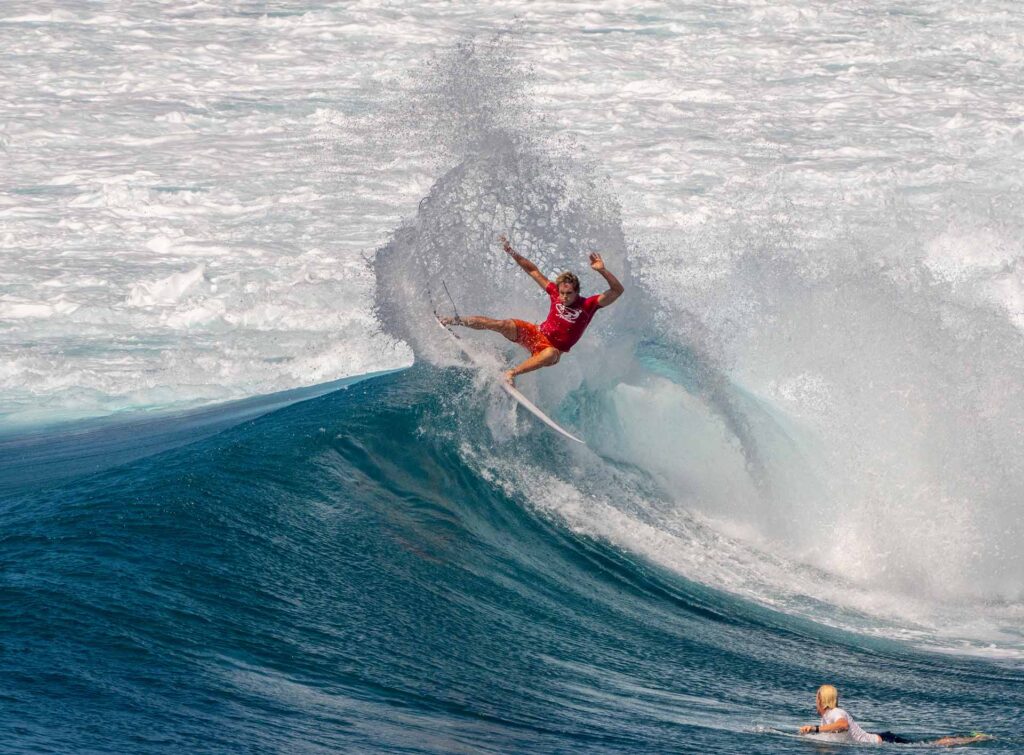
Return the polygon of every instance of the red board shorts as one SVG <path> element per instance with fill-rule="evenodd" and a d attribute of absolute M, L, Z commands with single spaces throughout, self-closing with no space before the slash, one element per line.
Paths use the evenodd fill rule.
<path fill-rule="evenodd" d="M 534 355 L 548 348 L 554 346 L 536 324 L 520 320 L 514 319 L 511 321 L 516 325 L 517 331 L 516 343 L 522 346 Z"/>

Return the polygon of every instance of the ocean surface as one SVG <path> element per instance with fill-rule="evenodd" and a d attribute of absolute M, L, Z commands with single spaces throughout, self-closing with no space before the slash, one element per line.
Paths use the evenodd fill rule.
<path fill-rule="evenodd" d="M 862 727 L 920 740 L 980 730 L 995 738 L 970 748 L 990 754 L 1024 750 L 1024 232 L 1024 12 L 1013 2 L 493 2 L 7 2 L 0 16 L 0 752 L 808 753 L 857 751 L 856 746 L 793 735 L 814 717 L 814 690 L 830 682 Z M 492 377 L 519 354 L 492 333 L 466 333 L 481 370 L 470 369 L 433 321 L 433 312 L 542 319 L 546 298 L 500 251 L 501 232 L 548 274 L 575 269 L 587 294 L 603 288 L 585 253 L 598 249 L 627 290 L 557 367 L 519 378 L 521 389 L 587 445 L 568 444 L 510 402 Z"/>

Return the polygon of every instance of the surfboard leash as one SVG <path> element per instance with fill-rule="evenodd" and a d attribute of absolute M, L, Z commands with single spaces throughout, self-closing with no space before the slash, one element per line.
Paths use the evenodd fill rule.
<path fill-rule="evenodd" d="M 426 284 L 426 289 L 428 294 L 428 298 L 430 302 L 432 307 L 432 311 L 435 317 L 439 319 L 437 308 L 432 292 L 429 281 Z"/>
<path fill-rule="evenodd" d="M 456 318 L 456 322 L 461 322 L 461 317 L 447 287 L 445 280 L 442 278 L 441 280 L 443 288 L 452 305 L 454 313 Z"/>

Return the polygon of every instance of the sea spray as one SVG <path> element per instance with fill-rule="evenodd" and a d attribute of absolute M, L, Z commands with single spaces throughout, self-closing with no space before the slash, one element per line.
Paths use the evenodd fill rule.
<path fill-rule="evenodd" d="M 1021 348 L 1020 333 L 996 307 L 958 314 L 951 287 L 905 254 L 907 245 L 922 243 L 906 202 L 890 202 L 889 229 L 864 227 L 861 214 L 844 221 L 827 196 L 814 206 L 796 202 L 779 167 L 747 172 L 729 215 L 694 223 L 669 242 L 629 241 L 597 162 L 574 153 L 530 118 L 510 38 L 501 36 L 486 42 L 461 44 L 432 65 L 415 123 L 437 138 L 442 172 L 411 217 L 376 256 L 377 313 L 387 332 L 406 341 L 421 358 L 445 366 L 455 363 L 431 322 L 432 310 L 450 314 L 440 281 L 447 281 L 461 313 L 539 320 L 544 304 L 532 282 L 504 258 L 495 237 L 503 232 L 545 272 L 582 267 L 584 249 L 598 248 L 627 285 L 626 297 L 599 317 L 569 359 L 524 381 L 528 390 L 581 431 L 599 457 L 568 458 L 553 448 L 553 467 L 506 445 L 534 429 L 528 422 L 508 433 L 509 409 L 497 410 L 493 393 L 459 394 L 455 406 L 485 399 L 492 436 L 524 471 L 517 487 L 551 474 L 618 511 L 612 520 L 597 507 L 590 514 L 618 525 L 588 524 L 610 540 L 672 565 L 724 548 L 735 571 L 687 575 L 773 602 L 842 585 L 835 603 L 877 617 L 958 626 L 985 600 L 1018 600 L 1022 559 L 1012 553 L 1021 523 L 1009 503 L 1018 498 L 1019 481 L 1004 471 L 1016 463 L 1020 405 L 1011 366 Z M 633 520 L 669 533 L 691 532 L 693 515 L 736 542 L 728 547 L 685 536 L 675 541 L 676 554 L 628 536 Z M 633 467 L 657 485 L 646 498 L 616 490 L 602 463 Z M 466 336 L 499 366 L 520 354 L 493 333 Z M 540 490 L 526 493 L 548 512 L 561 508 Z M 513 115 L 493 106 L 504 95 L 516 104 Z M 582 527 L 577 503 L 562 513 Z M 1011 618 L 997 609 L 989 615 L 995 626 Z M 976 348 L 977 361 L 962 358 Z"/>

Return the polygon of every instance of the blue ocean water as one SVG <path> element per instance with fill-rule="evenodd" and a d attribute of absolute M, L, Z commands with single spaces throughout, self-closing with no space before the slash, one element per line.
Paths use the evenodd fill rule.
<path fill-rule="evenodd" d="M 0 737 L 8 752 L 845 752 L 844 744 L 792 735 L 814 717 L 814 688 L 831 681 L 863 727 L 919 739 L 980 729 L 995 736 L 981 751 L 1020 752 L 1024 639 L 1024 229 L 1023 14 L 1008 0 L 647 2 L 339 3 L 327 0 L 65 1 L 5 0 L 0 9 Z M 585 261 L 597 249 L 627 289 L 557 366 L 522 378 L 523 391 L 588 443 L 570 448 L 510 402 L 489 379 L 517 355 L 491 333 L 463 339 L 483 369 L 470 372 L 435 324 L 434 311 L 538 319 L 547 308 L 535 285 L 500 250 L 503 233 L 547 274 L 576 270 L 587 294 L 604 284 Z"/>
<path fill-rule="evenodd" d="M 825 681 L 838 685 L 847 708 L 867 728 L 923 737 L 980 729 L 997 737 L 975 749 L 1009 754 L 1024 748 L 1018 720 L 1024 701 L 1024 671 L 1018 662 L 929 653 L 897 641 L 836 630 L 695 582 L 602 540 L 577 532 L 530 504 L 526 494 L 483 477 L 444 428 L 453 400 L 473 394 L 470 373 L 418 365 L 240 421 L 210 436 L 105 469 L 65 473 L 74 453 L 47 464 L 32 445 L 7 442 L 0 481 L 0 603 L 3 752 L 749 752 L 846 752 L 850 747 L 815 743 L 779 733 L 814 720 L 813 691 Z M 522 433 L 503 452 L 556 470 L 573 464 L 569 450 L 538 426 Z M 460 402 L 471 431 L 461 444 L 486 442 L 486 403 Z M 17 459 L 35 458 L 35 485 L 27 490 L 15 472 Z M 139 446 L 144 430 L 120 435 L 124 450 Z M 87 458 L 91 444 L 82 442 L 76 454 Z"/>

